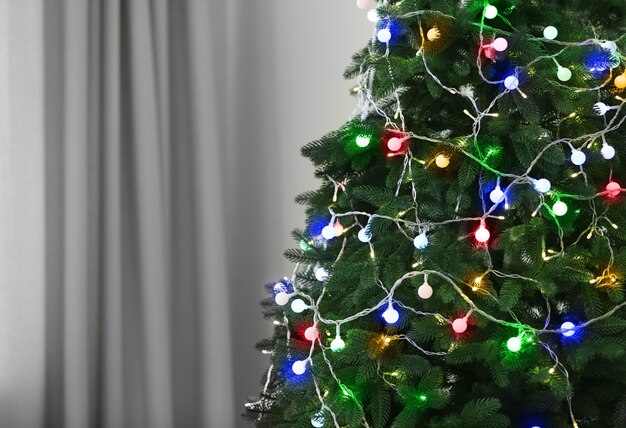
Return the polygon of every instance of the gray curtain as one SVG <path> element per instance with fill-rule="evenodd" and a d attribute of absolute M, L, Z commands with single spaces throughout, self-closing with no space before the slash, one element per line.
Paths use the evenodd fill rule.
<path fill-rule="evenodd" d="M 226 271 L 222 145 L 214 143 L 224 139 L 220 123 L 226 120 L 226 111 L 219 106 L 226 96 L 217 71 L 226 66 L 224 47 L 210 41 L 220 38 L 222 7 L 217 2 L 146 0 L 67 1 L 45 1 L 46 97 L 46 210 L 47 214 L 46 427 L 73 428 L 98 427 L 112 428 L 225 427 L 234 426 L 229 300 Z"/>

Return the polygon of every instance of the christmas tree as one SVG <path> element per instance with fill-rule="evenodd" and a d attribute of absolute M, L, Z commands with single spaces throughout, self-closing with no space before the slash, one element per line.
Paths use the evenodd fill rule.
<path fill-rule="evenodd" d="M 358 105 L 351 120 L 338 130 L 304 146 L 302 153 L 314 163 L 321 187 L 296 198 L 307 207 L 307 228 L 293 232 L 301 247 L 285 253 L 296 265 L 292 276 L 267 286 L 271 296 L 264 303 L 266 316 L 275 323 L 274 335 L 257 346 L 272 357 L 260 397 L 246 405 L 246 416 L 259 427 L 366 427 L 493 428 L 626 427 L 626 250 L 625 171 L 619 155 L 626 152 L 626 66 L 626 2 L 618 0 L 382 0 L 368 16 L 376 28 L 369 44 L 355 55 L 345 77 L 359 79 L 353 90 Z"/>

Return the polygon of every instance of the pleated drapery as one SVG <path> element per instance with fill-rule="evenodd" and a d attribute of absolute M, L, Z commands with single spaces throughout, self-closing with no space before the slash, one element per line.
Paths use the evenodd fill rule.
<path fill-rule="evenodd" d="M 217 83 L 210 75 L 221 52 L 212 51 L 214 11 L 207 2 L 151 0 L 104 0 L 100 1 L 53 1 L 45 3 L 46 41 L 47 277 L 46 386 L 46 427 L 71 428 L 99 427 L 108 428 L 231 427 L 237 415 L 232 402 L 232 366 L 229 346 L 219 346 L 221 338 L 229 336 L 228 288 L 208 284 L 227 284 L 226 275 L 222 156 L 218 141 Z"/>

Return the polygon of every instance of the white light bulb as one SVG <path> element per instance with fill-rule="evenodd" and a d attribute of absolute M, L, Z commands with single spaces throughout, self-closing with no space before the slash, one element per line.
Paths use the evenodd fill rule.
<path fill-rule="evenodd" d="M 425 232 L 422 233 L 415 237 L 413 242 L 416 249 L 423 249 L 427 247 L 429 242 L 428 238 Z"/>
<path fill-rule="evenodd" d="M 305 310 L 306 310 L 308 306 L 306 304 L 302 299 L 294 299 L 291 304 L 291 308 L 293 312 L 297 313 L 301 313 Z"/>
<path fill-rule="evenodd" d="M 546 39 L 551 40 L 555 40 L 558 35 L 558 31 L 556 27 L 552 26 L 549 26 L 544 29 L 543 34 Z"/>
<path fill-rule="evenodd" d="M 533 181 L 535 182 L 534 183 L 534 189 L 541 193 L 546 193 L 551 190 L 551 185 L 550 181 L 544 178 Z"/>
<path fill-rule="evenodd" d="M 367 147 L 370 143 L 370 138 L 371 137 L 367 136 L 360 135 L 356 137 L 356 142 L 357 146 L 363 148 Z"/>
<path fill-rule="evenodd" d="M 368 11 L 367 16 L 368 21 L 374 23 L 378 22 L 380 18 L 379 17 L 377 9 L 370 9 L 372 10 Z"/>
<path fill-rule="evenodd" d="M 615 155 L 616 151 L 614 147 L 609 145 L 609 144 L 604 143 L 602 148 L 601 151 L 601 155 L 602 155 L 604 159 L 608 160 L 612 159 Z"/>
<path fill-rule="evenodd" d="M 490 192 L 490 199 L 494 204 L 498 204 L 505 200 L 505 194 L 499 185 L 497 185 L 495 189 Z"/>
<path fill-rule="evenodd" d="M 565 337 L 569 337 L 573 336 L 576 332 L 576 326 L 571 322 L 566 322 L 561 325 L 562 335 Z"/>
<path fill-rule="evenodd" d="M 568 210 L 568 209 L 567 205 L 563 202 L 561 201 L 557 201 L 553 206 L 553 211 L 556 216 L 562 216 L 566 214 Z"/>
<path fill-rule="evenodd" d="M 378 31 L 377 36 L 379 42 L 384 43 L 388 43 L 391 39 L 391 33 L 389 29 L 385 28 Z"/>
<path fill-rule="evenodd" d="M 605 49 L 611 52 L 611 53 L 615 53 L 618 49 L 618 48 L 617 44 L 613 41 L 606 41 L 600 44 L 600 46 L 604 49 Z"/>
<path fill-rule="evenodd" d="M 385 320 L 387 324 L 395 324 L 399 319 L 399 314 L 393 307 L 389 306 L 382 315 L 383 319 Z"/>
<path fill-rule="evenodd" d="M 594 109 L 598 115 L 599 116 L 604 116 L 610 109 L 611 111 L 611 107 L 607 106 L 606 104 L 602 102 L 599 102 L 594 105 Z"/>
<path fill-rule="evenodd" d="M 323 411 L 320 411 L 312 416 L 311 421 L 311 425 L 315 428 L 323 428 L 326 423 L 326 419 Z"/>
<path fill-rule="evenodd" d="M 322 229 L 322 233 L 321 234 L 324 239 L 329 240 L 333 239 L 335 236 L 335 229 L 333 225 L 327 225 Z"/>
<path fill-rule="evenodd" d="M 584 152 L 580 150 L 574 149 L 572 152 L 571 157 L 571 161 L 573 164 L 578 166 L 583 165 L 586 161 L 586 156 Z"/>
<path fill-rule="evenodd" d="M 508 47 L 508 42 L 505 38 L 499 37 L 494 40 L 491 45 L 496 51 L 501 52 L 505 51 Z"/>
<path fill-rule="evenodd" d="M 330 345 L 331 350 L 334 352 L 338 352 L 344 349 L 345 347 L 345 343 L 343 339 L 340 339 L 342 338 L 338 336 L 334 338 Z"/>
<path fill-rule="evenodd" d="M 275 295 L 275 301 L 277 305 L 282 306 L 286 305 L 289 301 L 290 297 L 287 293 L 283 292 L 280 292 Z"/>
<path fill-rule="evenodd" d="M 369 0 L 356 0 L 356 4 L 359 9 L 364 9 L 362 10 L 369 8 L 370 6 L 371 1 Z"/>
<path fill-rule="evenodd" d="M 307 365 L 306 361 L 302 361 L 298 360 L 300 361 L 295 361 L 292 365 L 292 369 L 293 373 L 297 375 L 301 375 L 305 373 L 306 371 Z"/>
<path fill-rule="evenodd" d="M 322 282 L 328 279 L 329 277 L 329 273 L 327 270 L 322 267 L 318 267 L 315 271 L 315 276 L 317 280 Z"/>
<path fill-rule="evenodd" d="M 511 75 L 511 76 L 506 77 L 504 81 L 504 86 L 509 90 L 516 90 L 519 86 L 519 80 L 515 75 Z"/>
<path fill-rule="evenodd" d="M 490 233 L 488 229 L 484 226 L 486 225 L 481 225 L 475 232 L 475 237 L 477 241 L 481 243 L 485 243 L 489 241 L 490 237 Z"/>
<path fill-rule="evenodd" d="M 424 282 L 418 289 L 418 296 L 422 299 L 426 300 L 433 296 L 433 289 L 428 282 Z"/>
<path fill-rule="evenodd" d="M 467 321 L 465 318 L 457 318 L 459 319 L 454 320 L 452 324 L 453 329 L 455 333 L 460 334 L 464 333 L 467 329 L 468 326 Z"/>
<path fill-rule="evenodd" d="M 562 81 L 565 82 L 569 81 L 572 77 L 572 72 L 570 69 L 563 67 L 559 67 L 558 71 L 557 72 L 557 78 Z"/>
<path fill-rule="evenodd" d="M 367 228 L 364 228 L 359 231 L 357 236 L 359 240 L 360 241 L 364 243 L 370 242 L 370 241 L 372 238 L 371 234 L 368 230 Z"/>
<path fill-rule="evenodd" d="M 497 17 L 498 13 L 498 9 L 496 7 L 492 5 L 488 5 L 485 9 L 484 14 L 485 18 L 489 19 L 493 19 Z"/>

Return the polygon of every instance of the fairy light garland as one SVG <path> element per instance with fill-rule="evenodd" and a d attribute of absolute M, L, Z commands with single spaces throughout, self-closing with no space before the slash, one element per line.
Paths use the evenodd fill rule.
<path fill-rule="evenodd" d="M 509 48 L 505 37 L 497 37 L 485 44 L 485 20 L 502 18 L 496 7 L 486 3 L 479 26 L 480 51 L 475 64 L 484 83 L 504 87 L 482 111 L 473 92 L 448 86 L 430 69 L 424 50 L 424 42 L 438 40 L 442 36 L 435 27 L 424 34 L 421 15 L 429 13 L 455 18 L 436 11 L 416 11 L 397 17 L 403 20 L 414 16 L 420 25 L 421 47 L 417 52 L 429 77 L 448 93 L 470 100 L 474 112 L 463 111 L 473 121 L 472 134 L 458 137 L 438 138 L 417 135 L 405 129 L 400 96 L 402 89 L 395 86 L 389 60 L 389 43 L 393 36 L 388 27 L 376 28 L 372 39 L 387 46 L 383 57 L 387 62 L 397 109 L 392 120 L 373 98 L 374 68 L 361 67 L 355 112 L 363 120 L 373 113 L 385 119 L 385 127 L 403 133 L 404 137 L 393 136 L 386 141 L 387 149 L 404 157 L 403 171 L 398 181 L 396 196 L 416 161 L 409 147 L 402 149 L 410 139 L 422 140 L 449 147 L 498 177 L 496 187 L 488 194 L 492 204 L 486 205 L 482 191 L 480 195 L 484 207 L 482 216 L 456 218 L 438 222 L 420 221 L 417 217 L 413 220 L 352 210 L 341 213 L 329 207 L 331 220 L 321 233 L 325 240 L 331 240 L 343 236 L 343 245 L 335 263 L 341 258 L 347 241 L 346 231 L 357 225 L 359 241 L 370 246 L 370 257 L 375 257 L 373 238 L 369 225 L 374 218 L 393 222 L 407 239 L 411 239 L 417 251 L 429 245 L 428 234 L 447 225 L 459 223 L 479 223 L 472 235 L 483 246 L 489 265 L 488 270 L 474 279 L 470 285 L 472 292 L 480 292 L 485 277 L 490 274 L 503 278 L 513 278 L 534 283 L 546 302 L 547 315 L 543 326 L 535 327 L 519 322 L 512 311 L 513 322 L 498 318 L 481 309 L 463 289 L 463 281 L 443 272 L 426 269 L 407 272 L 388 289 L 379 281 L 384 294 L 377 304 L 342 319 L 334 320 L 325 318 L 319 308 L 325 295 L 329 272 L 320 266 L 315 269 L 315 276 L 321 283 L 322 290 L 316 301 L 295 281 L 302 268 L 297 263 L 292 278 L 293 293 L 282 289 L 275 294 L 276 304 L 283 306 L 290 302 L 293 313 L 312 312 L 313 325 L 305 331 L 305 336 L 311 343 L 307 359 L 293 361 L 292 370 L 298 376 L 310 370 L 321 408 L 311 419 L 312 426 L 323 426 L 330 419 L 336 428 L 341 428 L 336 414 L 326 403 L 313 369 L 313 353 L 317 345 L 330 374 L 343 392 L 362 410 L 362 404 L 347 389 L 336 375 L 326 351 L 341 352 L 348 345 L 341 336 L 341 327 L 383 309 L 382 318 L 389 325 L 397 324 L 401 316 L 397 309 L 409 311 L 418 316 L 431 316 L 444 321 L 456 335 L 466 333 L 472 314 L 516 331 L 504 344 L 513 353 L 521 352 L 526 343 L 540 344 L 555 363 L 549 373 L 560 370 L 569 385 L 569 373 L 554 350 L 540 338 L 546 334 L 570 338 L 587 327 L 610 317 L 626 306 L 625 301 L 602 315 L 582 323 L 564 322 L 557 329 L 550 329 L 551 315 L 551 302 L 534 279 L 515 274 L 508 274 L 492 269 L 489 245 L 491 234 L 486 223 L 486 219 L 503 220 L 503 216 L 492 214 L 516 186 L 529 185 L 537 192 L 539 204 L 534 216 L 542 206 L 553 214 L 562 248 L 549 256 L 544 247 L 544 261 L 564 253 L 563 232 L 557 218 L 568 213 L 567 199 L 592 202 L 600 196 L 615 198 L 626 191 L 618 182 L 611 179 L 603 190 L 589 197 L 558 193 L 547 178 L 531 178 L 534 168 L 552 146 L 566 145 L 571 149 L 570 163 L 580 168 L 580 173 L 586 181 L 583 166 L 587 160 L 586 150 L 592 141 L 602 140 L 601 156 L 607 161 L 615 157 L 615 149 L 607 143 L 606 136 L 621 127 L 626 120 L 622 112 L 626 99 L 615 97 L 621 103 L 613 105 L 599 101 L 591 107 L 601 118 L 613 113 L 602 130 L 577 137 L 566 137 L 548 142 L 521 175 L 498 171 L 486 162 L 478 143 L 478 138 L 485 119 L 499 116 L 493 110 L 499 99 L 513 92 L 527 98 L 521 88 L 520 73 L 539 61 L 552 60 L 557 68 L 556 79 L 563 84 L 572 78 L 572 71 L 558 62 L 557 58 L 570 48 L 598 45 L 608 50 L 617 51 L 617 44 L 626 34 L 615 41 L 590 39 L 578 43 L 558 41 L 558 28 L 551 26 L 545 27 L 541 38 L 529 37 L 529 40 L 563 46 L 557 53 L 538 57 L 525 66 L 516 67 L 515 72 L 498 81 L 488 80 L 482 71 L 482 51 L 489 48 L 501 53 Z M 440 314 L 422 312 L 395 299 L 394 294 L 404 282 L 418 276 L 423 276 L 423 283 L 417 290 L 417 298 L 424 300 L 431 298 L 434 291 L 427 278 L 436 276 L 452 287 L 469 308 L 466 314 L 450 320 Z M 590 280 L 591 284 L 615 283 L 617 278 L 610 270 L 613 264 L 613 253 L 610 240 L 596 225 L 601 219 L 616 227 L 605 215 L 597 215 L 594 208 L 594 221 L 589 227 L 589 239 L 594 233 L 606 238 L 611 254 L 611 261 L 603 274 Z M 603 82 L 597 88 L 570 88 L 575 91 L 598 91 L 613 83 L 617 89 L 626 89 L 626 73 Z M 404 334 L 384 341 L 401 340 L 428 356 L 446 356 L 448 352 L 428 351 Z M 328 348 L 321 342 L 320 331 L 322 326 L 335 327 L 335 335 Z M 338 192 L 346 190 L 349 179 L 340 181 L 327 177 L 334 186 L 333 202 L 337 201 Z M 450 155 L 439 153 L 434 160 L 437 167 L 444 169 L 450 165 Z M 363 149 L 372 143 L 370 135 L 358 135 L 354 142 Z M 367 17 L 373 22 L 389 18 L 380 15 L 379 9 L 371 9 Z M 472 142 L 478 155 L 470 153 L 457 141 Z M 337 219 L 353 217 L 356 222 L 345 229 Z M 569 397 L 569 413 L 573 426 L 578 426 Z M 264 390 L 266 394 L 274 366 L 270 366 Z M 418 206 L 414 184 L 411 180 L 414 209 Z M 359 0 L 359 7 L 368 8 L 369 2 Z M 290 341 L 288 320 L 285 315 L 284 324 Z M 554 202 L 550 207 L 544 196 L 552 197 Z M 379 377 L 394 387 L 379 370 Z M 372 42 L 369 47 L 369 55 L 375 55 Z M 364 224 L 359 222 L 359 217 L 368 219 Z M 400 117 L 401 127 L 394 123 Z M 363 426 L 370 427 L 363 417 Z M 497 30 L 504 36 L 509 33 Z M 507 178 L 505 186 L 501 180 Z"/>

